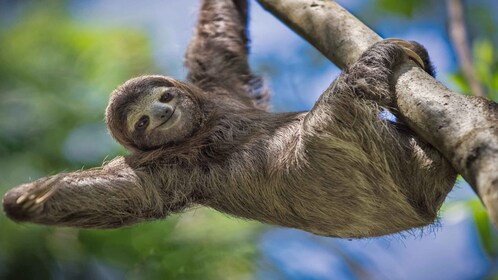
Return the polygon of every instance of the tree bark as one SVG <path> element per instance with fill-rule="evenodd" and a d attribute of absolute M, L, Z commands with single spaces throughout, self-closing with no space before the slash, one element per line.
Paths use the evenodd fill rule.
<path fill-rule="evenodd" d="M 485 98 L 464 96 L 451 91 L 411 62 L 407 62 L 395 74 L 395 89 L 398 108 L 402 118 L 420 137 L 434 146 L 452 165 L 475 190 L 487 208 L 493 223 L 498 226 L 498 104 Z M 345 68 L 353 64 L 368 47 L 382 38 L 334 1 L 312 0 L 257 0 L 261 5 L 308 41 L 339 67 Z"/>

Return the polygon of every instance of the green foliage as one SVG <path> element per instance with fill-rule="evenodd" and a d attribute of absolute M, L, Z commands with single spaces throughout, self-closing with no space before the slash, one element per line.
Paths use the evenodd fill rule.
<path fill-rule="evenodd" d="M 474 63 L 477 75 L 479 80 L 484 86 L 489 98 L 493 99 L 498 101 L 498 61 L 494 52 L 495 47 L 492 42 L 488 39 L 482 39 L 474 42 L 473 47 L 473 51 Z"/>
<path fill-rule="evenodd" d="M 426 1 L 414 0 L 395 1 L 391 0 L 378 0 L 376 4 L 377 4 L 379 8 L 387 12 L 407 17 L 412 17 L 415 11 L 419 9 L 424 6 L 427 2 Z"/>
<path fill-rule="evenodd" d="M 86 123 L 102 123 L 104 109 L 112 89 L 129 77 L 153 69 L 149 54 L 149 47 L 143 35 L 137 32 L 116 30 L 106 31 L 77 25 L 67 19 L 65 15 L 57 10 L 35 10 L 23 20 L 0 34 L 0 91 L 2 100 L 0 106 L 0 155 L 14 161 L 19 156 L 34 157 L 30 169 L 38 169 L 43 174 L 56 171 L 68 167 L 68 163 L 61 150 L 68 134 L 73 128 Z M 39 176 L 40 172 L 31 172 L 26 175 Z M 117 153 L 116 146 L 110 152 Z M 25 154 L 28 149 L 30 154 Z"/>
<path fill-rule="evenodd" d="M 488 97 L 493 100 L 498 101 L 498 58 L 495 53 L 496 48 L 490 39 L 479 39 L 474 42 L 472 47 L 473 53 L 473 62 L 479 82 L 483 85 Z M 471 94 L 469 85 L 462 73 L 458 72 L 449 76 L 451 81 L 457 86 L 462 93 L 469 95 Z"/>
<path fill-rule="evenodd" d="M 121 278 L 125 276 L 130 279 L 239 279 L 251 276 L 252 270 L 252 260 L 256 254 L 253 242 L 259 225 L 230 218 L 208 209 L 198 209 L 179 216 L 169 217 L 167 221 L 148 223 L 117 230 L 79 230 L 64 228 L 51 228 L 32 225 L 16 225 L 2 216 L 0 222 L 2 233 L 0 240 L 0 274 L 0 279 L 45 279 L 52 278 L 56 275 L 62 275 L 69 279 L 98 279 Z"/>
<path fill-rule="evenodd" d="M 48 8 L 36 8 L 11 25 L 0 30 L 0 171 L 0 191 L 1 195 L 11 187 L 26 181 L 58 172 L 101 164 L 108 153 L 110 159 L 123 151 L 104 130 L 103 115 L 109 94 L 115 87 L 130 77 L 144 73 L 157 73 L 150 56 L 150 46 L 145 35 L 137 30 L 106 29 L 84 26 L 71 21 L 62 9 L 52 6 Z M 104 231 L 81 230 L 15 224 L 0 214 L 0 279 L 46 279 L 53 278 L 76 279 L 229 279 L 248 277 L 251 273 L 251 259 L 256 253 L 253 244 L 255 224 L 232 219 L 213 211 L 201 209 L 186 214 L 181 217 L 174 216 L 165 221 L 140 225 L 124 229 Z M 89 158 L 95 151 L 94 146 L 104 147 L 105 154 L 96 154 Z M 88 151 L 80 158 L 74 151 Z M 82 136 L 87 132 L 91 137 Z"/>
<path fill-rule="evenodd" d="M 465 95 L 471 95 L 470 88 L 470 87 L 462 72 L 456 72 L 458 73 L 449 74 L 449 78 L 452 83 L 456 86 L 459 92 Z"/>
<path fill-rule="evenodd" d="M 251 275 L 251 261 L 256 252 L 250 241 L 253 240 L 255 224 L 237 221 L 213 211 L 205 209 L 194 211 L 183 214 L 181 219 L 174 217 L 169 218 L 168 222 L 157 222 L 140 225 L 121 230 L 109 231 L 82 231 L 78 233 L 82 251 L 91 256 L 100 256 L 102 261 L 127 272 L 128 277 L 136 279 L 238 279 Z"/>
<path fill-rule="evenodd" d="M 466 206 L 470 209 L 474 219 L 477 229 L 479 233 L 481 244 L 482 242 L 483 247 L 490 256 L 496 257 L 498 252 L 498 240 L 496 240 L 496 236 L 493 226 L 490 221 L 486 210 L 482 204 L 480 200 L 471 200 L 466 202 Z"/>

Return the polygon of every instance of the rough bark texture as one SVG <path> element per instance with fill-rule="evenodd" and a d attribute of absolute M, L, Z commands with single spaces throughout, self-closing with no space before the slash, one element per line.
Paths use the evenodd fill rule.
<path fill-rule="evenodd" d="M 457 172 L 461 174 L 479 195 L 487 208 L 494 224 L 498 226 L 498 104 L 485 98 L 464 96 L 451 91 L 431 77 L 419 68 L 407 63 L 398 70 L 395 88 L 400 115 L 419 136 L 433 145 L 449 160 Z M 286 0 L 257 0 L 262 6 L 307 40 L 339 67 L 346 68 L 356 61 L 367 48 L 381 39 L 379 36 L 334 1 Z"/>

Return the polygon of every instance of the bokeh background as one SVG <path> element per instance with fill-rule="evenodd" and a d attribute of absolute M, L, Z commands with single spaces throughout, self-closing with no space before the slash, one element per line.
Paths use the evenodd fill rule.
<path fill-rule="evenodd" d="M 320 237 L 298 230 L 274 227 L 232 217 L 201 207 L 164 220 L 117 230 L 96 231 L 17 224 L 0 214 L 0 279 L 497 279 L 498 237 L 479 201 L 465 182 L 460 179 L 443 208 L 437 227 L 378 238 L 352 240 Z M 118 85 L 134 75 L 158 73 L 184 79 L 183 54 L 194 28 L 199 0 L 147 0 L 143 1 L 91 0 L 16 1 L 0 0 L 0 195 L 19 183 L 60 172 L 101 165 L 103 161 L 127 152 L 108 135 L 103 119 L 109 93 Z M 251 1 L 252 68 L 266 78 L 273 90 L 272 110 L 277 111 L 307 110 L 340 71 L 312 47 L 265 11 L 256 2 Z M 338 1 L 384 37 L 396 37 L 417 40 L 427 47 L 437 69 L 439 78 L 447 87 L 469 95 L 469 88 L 459 69 L 455 54 L 448 37 L 445 1 L 415 0 Z M 469 41 L 478 78 L 490 98 L 498 99 L 497 17 L 498 2 L 490 0 L 465 1 Z"/>

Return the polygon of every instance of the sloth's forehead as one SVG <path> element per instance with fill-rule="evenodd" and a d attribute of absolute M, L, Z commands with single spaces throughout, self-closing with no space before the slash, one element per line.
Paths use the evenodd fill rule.
<path fill-rule="evenodd" d="M 162 86 L 158 87 L 153 87 L 141 93 L 133 103 L 129 105 L 129 109 L 131 111 L 129 112 L 143 109 L 146 105 L 158 99 L 159 97 L 168 87 Z"/>

